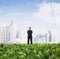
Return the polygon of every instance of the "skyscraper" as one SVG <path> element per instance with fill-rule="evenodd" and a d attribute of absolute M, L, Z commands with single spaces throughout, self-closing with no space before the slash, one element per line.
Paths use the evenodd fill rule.
<path fill-rule="evenodd" d="M 0 43 L 4 43 L 4 31 L 1 25 L 0 27 Z"/>
<path fill-rule="evenodd" d="M 5 27 L 2 27 L 3 35 L 3 41 L 5 44 Z"/>
<path fill-rule="evenodd" d="M 48 32 L 48 38 L 49 42 L 52 42 L 52 34 L 50 30 Z"/>
<path fill-rule="evenodd" d="M 10 43 L 10 30 L 8 26 L 6 28 L 6 32 L 5 36 L 6 36 L 5 42 L 8 43 Z"/>
<path fill-rule="evenodd" d="M 10 43 L 11 37 L 11 28 L 13 24 L 13 21 L 10 21 L 12 22 L 8 25 L 10 26 L 6 26 L 5 31 L 5 43 Z"/>
<path fill-rule="evenodd" d="M 18 26 L 18 29 L 16 31 L 16 39 L 17 43 L 20 43 L 21 37 L 20 30 Z"/>

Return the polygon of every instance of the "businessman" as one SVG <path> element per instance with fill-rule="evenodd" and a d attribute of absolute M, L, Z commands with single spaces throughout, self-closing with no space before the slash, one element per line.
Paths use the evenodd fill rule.
<path fill-rule="evenodd" d="M 30 26 L 28 32 L 27 30 L 28 38 L 28 45 L 30 40 L 32 45 L 32 36 L 33 30 L 32 32 L 31 28 Z"/>

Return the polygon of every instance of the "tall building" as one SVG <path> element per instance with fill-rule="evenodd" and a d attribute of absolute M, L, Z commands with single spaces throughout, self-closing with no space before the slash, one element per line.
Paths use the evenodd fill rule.
<path fill-rule="evenodd" d="M 17 43 L 20 43 L 21 41 L 21 35 L 19 27 L 19 25 L 16 31 L 16 39 Z"/>
<path fill-rule="evenodd" d="M 5 43 L 10 43 L 10 29 L 7 25 L 5 35 Z"/>
<path fill-rule="evenodd" d="M 5 27 L 4 32 L 4 42 L 6 43 L 10 43 L 11 39 L 11 34 L 12 36 L 11 31 L 11 29 L 13 22 L 12 20 L 11 23 L 7 26 Z"/>
<path fill-rule="evenodd" d="M 48 38 L 49 42 L 52 42 L 52 34 L 50 30 L 48 32 Z"/>
<path fill-rule="evenodd" d="M 4 43 L 4 32 L 2 28 L 2 25 L 0 28 L 0 43 Z"/>
<path fill-rule="evenodd" d="M 11 22 L 8 27 L 9 27 L 8 30 L 9 37 L 8 35 L 9 40 L 8 38 L 9 43 L 11 43 L 12 42 L 14 38 L 12 37 L 14 37 L 13 34 L 14 36 L 13 32 L 14 34 L 13 30 L 14 32 L 13 21 L 11 21 Z"/>
<path fill-rule="evenodd" d="M 47 39 L 47 33 L 45 33 L 45 38 L 46 44 L 48 42 Z"/>
<path fill-rule="evenodd" d="M 5 27 L 2 27 L 3 35 L 3 39 L 4 41 L 3 42 L 5 43 Z"/>

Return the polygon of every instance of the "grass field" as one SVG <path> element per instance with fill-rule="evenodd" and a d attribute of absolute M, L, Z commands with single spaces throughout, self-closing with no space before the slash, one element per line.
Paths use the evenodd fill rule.
<path fill-rule="evenodd" d="M 31 44 L 33 45 L 29 44 L 30 45 L 26 44 L 0 44 L 0 59 L 60 59 L 60 44 Z"/>

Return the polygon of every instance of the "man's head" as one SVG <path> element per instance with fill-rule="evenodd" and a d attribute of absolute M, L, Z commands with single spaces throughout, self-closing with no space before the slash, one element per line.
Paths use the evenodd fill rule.
<path fill-rule="evenodd" d="M 31 30 L 31 27 L 29 27 L 29 30 Z"/>

